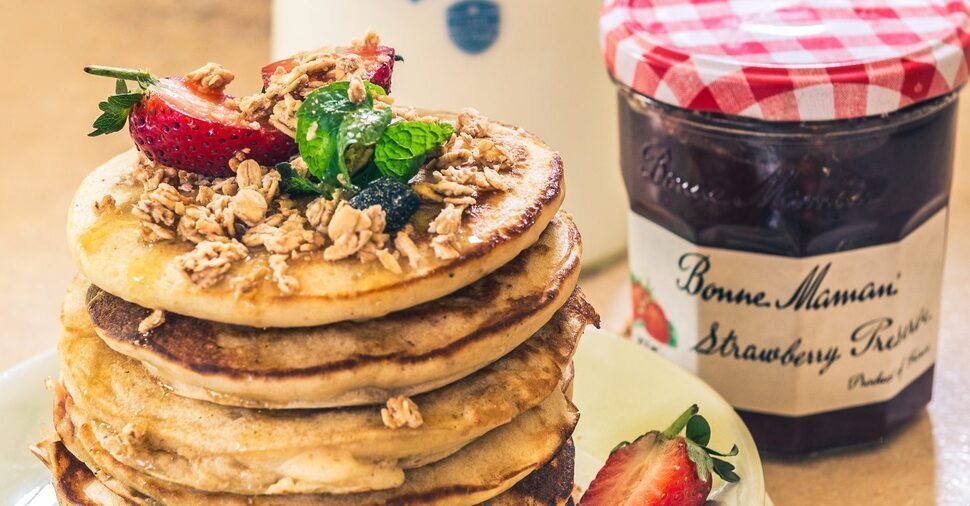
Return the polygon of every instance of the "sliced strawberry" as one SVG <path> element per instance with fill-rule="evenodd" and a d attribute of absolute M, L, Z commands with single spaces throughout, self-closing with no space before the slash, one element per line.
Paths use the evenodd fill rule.
<path fill-rule="evenodd" d="M 625 444 L 614 451 L 582 497 L 579 506 L 701 506 L 705 503 L 712 488 L 712 470 L 727 481 L 737 481 L 738 477 L 733 471 L 733 465 L 710 456 L 736 456 L 736 447 L 728 454 L 721 454 L 706 448 L 710 435 L 710 427 L 702 417 L 696 415 L 698 409 L 695 404 L 686 411 L 664 432 L 654 431 L 647 433 L 631 443 Z M 677 436 L 687 426 L 687 437 Z"/>
<path fill-rule="evenodd" d="M 372 83 L 382 87 L 387 93 L 391 93 L 391 83 L 394 66 L 396 59 L 396 54 L 393 48 L 386 46 L 377 46 L 374 50 L 350 51 L 358 54 L 365 60 L 365 70 L 364 79 L 371 81 Z"/>
<path fill-rule="evenodd" d="M 167 166 L 210 176 L 231 176 L 233 172 L 228 165 L 229 160 L 238 152 L 249 148 L 248 157 L 264 165 L 271 165 L 286 160 L 298 151 L 295 142 L 277 129 L 261 123 L 246 121 L 238 110 L 229 106 L 229 96 L 224 94 L 221 88 L 205 90 L 180 78 L 159 79 L 142 70 L 97 66 L 85 67 L 87 73 L 117 79 L 115 94 L 99 104 L 102 114 L 94 123 L 94 130 L 89 135 L 95 136 L 119 131 L 128 123 L 131 136 L 136 145 L 149 159 Z M 126 81 L 135 81 L 137 89 L 129 92 Z"/>
<path fill-rule="evenodd" d="M 372 50 L 366 49 L 358 50 L 351 48 L 338 48 L 337 53 L 355 53 L 361 56 L 364 62 L 365 72 L 363 78 L 383 88 L 389 94 L 391 90 L 391 80 L 396 56 L 394 48 L 386 46 L 378 46 Z M 291 70 L 297 65 L 294 57 L 273 62 L 264 66 L 261 71 L 264 86 L 268 86 L 272 75 L 276 72 L 277 68 L 282 68 L 285 73 Z"/>
<path fill-rule="evenodd" d="M 261 69 L 261 74 L 264 88 L 270 84 L 270 79 L 277 69 L 278 68 L 283 68 L 282 72 L 288 72 L 296 66 L 296 61 L 293 57 L 275 61 L 265 65 Z"/>
<path fill-rule="evenodd" d="M 665 441 L 661 440 L 658 432 L 651 432 L 618 450 L 611 455 L 605 467 L 599 472 L 582 499 L 581 506 L 609 505 L 614 506 L 682 506 L 703 505 L 710 491 L 712 480 L 709 475 L 704 482 L 698 478 L 695 465 L 688 457 L 685 440 Z"/>
<path fill-rule="evenodd" d="M 197 92 L 178 79 L 163 79 L 149 89 L 144 99 L 134 106 L 129 117 L 129 128 L 133 141 L 151 160 L 168 166 L 211 176 L 232 176 L 228 163 L 234 154 L 246 148 L 250 150 L 248 157 L 263 165 L 272 165 L 288 159 L 298 150 L 292 139 L 273 127 L 244 121 L 239 113 L 225 105 L 226 96 Z"/>

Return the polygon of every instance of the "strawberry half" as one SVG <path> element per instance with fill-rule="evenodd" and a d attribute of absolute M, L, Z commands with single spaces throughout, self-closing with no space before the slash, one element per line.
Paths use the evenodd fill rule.
<path fill-rule="evenodd" d="M 293 140 L 278 130 L 268 125 L 245 121 L 240 113 L 226 104 L 230 97 L 222 92 L 205 91 L 179 78 L 156 78 L 145 71 L 107 67 L 87 67 L 84 71 L 96 75 L 118 78 L 115 95 L 98 105 L 104 113 L 95 122 L 92 136 L 114 132 L 123 128 L 126 120 L 134 143 L 149 159 L 167 166 L 209 176 L 232 176 L 233 172 L 227 164 L 237 152 L 249 148 L 248 157 L 263 165 L 272 165 L 290 158 L 298 150 Z M 128 92 L 125 80 L 134 80 L 140 88 L 134 92 Z"/>
<path fill-rule="evenodd" d="M 712 471 L 728 482 L 735 482 L 739 480 L 732 464 L 714 457 L 728 457 L 737 455 L 738 450 L 735 445 L 728 454 L 719 453 L 706 447 L 710 439 L 710 427 L 706 420 L 697 414 L 699 408 L 694 404 L 663 432 L 651 431 L 630 443 L 623 442 L 614 450 L 581 499 L 580 506 L 701 506 L 706 502 L 712 487 Z M 686 426 L 686 436 L 678 436 Z"/>
<path fill-rule="evenodd" d="M 373 49 L 338 48 L 336 53 L 354 53 L 359 55 L 363 58 L 365 72 L 362 78 L 382 87 L 387 93 L 391 93 L 391 80 L 395 62 L 397 58 L 394 48 L 386 46 L 377 46 Z M 273 62 L 262 67 L 261 72 L 264 86 L 268 86 L 270 82 L 270 77 L 275 73 L 277 68 L 282 67 L 284 71 L 288 72 L 296 66 L 296 57 L 285 59 Z"/>

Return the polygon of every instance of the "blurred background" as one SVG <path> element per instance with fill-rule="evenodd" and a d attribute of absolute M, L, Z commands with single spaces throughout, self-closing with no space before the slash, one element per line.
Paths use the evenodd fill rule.
<path fill-rule="evenodd" d="M 237 90 L 257 90 L 260 84 L 258 69 L 270 55 L 270 4 L 269 0 L 182 2 L 171 0 L 140 0 L 136 3 L 118 0 L 56 1 L 39 4 L 4 2 L 5 12 L 0 19 L 0 46 L 4 51 L 8 69 L 0 87 L 0 108 L 6 115 L 0 136 L 0 157 L 4 171 L 0 192 L 0 362 L 0 371 L 55 344 L 59 304 L 65 285 L 76 271 L 64 240 L 67 206 L 79 182 L 93 168 L 131 145 L 127 134 L 87 138 L 98 105 L 111 91 L 110 81 L 83 75 L 83 65 L 95 63 L 148 68 L 161 75 L 185 72 L 210 60 L 238 70 Z"/>
<path fill-rule="evenodd" d="M 373 26 L 408 59 L 395 71 L 394 93 L 402 103 L 449 109 L 473 104 L 485 113 L 536 131 L 565 154 L 569 192 L 566 208 L 576 213 L 585 238 L 588 261 L 583 287 L 604 317 L 604 327 L 618 332 L 626 325 L 628 275 L 623 258 L 626 198 L 620 186 L 613 118 L 613 95 L 596 45 L 597 0 L 503 0 L 503 32 L 489 35 L 489 14 L 464 1 L 467 10 L 446 12 L 453 0 L 282 0 L 206 1 L 142 0 L 58 0 L 43 3 L 7 2 L 0 23 L 0 45 L 5 51 L 5 75 L 0 84 L 0 109 L 7 115 L 0 132 L 0 158 L 4 171 L 0 196 L 0 371 L 55 345 L 60 299 L 75 269 L 64 240 L 64 225 L 68 203 L 79 182 L 90 170 L 131 145 L 127 135 L 86 138 L 100 102 L 111 92 L 110 81 L 84 76 L 82 66 L 94 63 L 147 68 L 160 75 L 183 73 L 210 61 L 219 62 L 237 73 L 229 92 L 243 95 L 259 88 L 259 68 L 276 56 L 325 43 L 344 42 Z M 933 504 L 934 490 L 970 490 L 970 433 L 966 428 L 966 408 L 970 396 L 960 362 L 967 354 L 965 336 L 970 317 L 964 306 L 970 298 L 970 191 L 970 100 L 964 100 L 950 230 L 937 399 L 909 428 L 895 437 L 894 451 L 871 453 L 849 451 L 810 460 L 771 460 L 766 463 L 767 485 L 777 504 L 841 504 L 851 496 L 862 504 Z M 379 10 L 393 1 L 413 8 L 405 19 Z M 484 35 L 462 39 L 449 26 L 474 26 Z M 961 442 L 959 448 L 938 448 L 942 440 Z M 897 500 L 893 490 L 925 500 Z M 560 5 L 552 17 L 541 6 Z M 426 57 L 428 48 L 437 48 L 434 59 Z M 886 468 L 901 470 L 886 477 Z"/>

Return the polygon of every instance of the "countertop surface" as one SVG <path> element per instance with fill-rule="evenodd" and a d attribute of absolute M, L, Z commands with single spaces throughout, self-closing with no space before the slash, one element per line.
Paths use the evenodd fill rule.
<path fill-rule="evenodd" d="M 90 139 L 84 136 L 97 112 L 96 107 L 112 88 L 107 80 L 83 76 L 81 66 L 93 63 L 146 67 L 159 74 L 184 72 L 211 60 L 238 71 L 231 89 L 241 93 L 258 88 L 258 67 L 269 58 L 269 4 L 268 0 L 187 2 L 148 0 L 135 4 L 118 0 L 54 1 L 35 8 L 17 6 L 0 20 L 0 47 L 7 48 L 5 77 L 0 83 L 0 108 L 6 115 L 0 140 L 0 155 L 4 168 L 0 198 L 0 371 L 55 345 L 58 309 L 63 292 L 75 269 L 63 238 L 67 205 L 76 186 L 88 171 L 128 145 L 124 134 Z M 970 99 L 962 104 L 961 146 L 951 211 L 941 339 L 934 399 L 926 411 L 881 444 L 795 459 L 765 458 L 767 488 L 778 506 L 865 504 L 873 506 L 941 505 L 966 506 L 970 503 L 970 350 L 968 343 L 970 288 Z M 618 260 L 584 274 L 583 288 L 602 314 L 606 330 L 623 331 L 628 313 L 628 280 L 625 262 Z M 615 224 L 616 234 L 625 234 L 624 224 Z"/>

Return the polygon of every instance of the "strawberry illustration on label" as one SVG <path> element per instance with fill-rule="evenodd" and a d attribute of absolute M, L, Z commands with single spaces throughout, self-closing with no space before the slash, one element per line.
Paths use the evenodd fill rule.
<path fill-rule="evenodd" d="M 664 311 L 655 299 L 648 283 L 643 282 L 631 275 L 634 326 L 642 326 L 654 341 L 673 347 L 677 346 L 676 331 L 672 323 L 668 320 Z"/>

